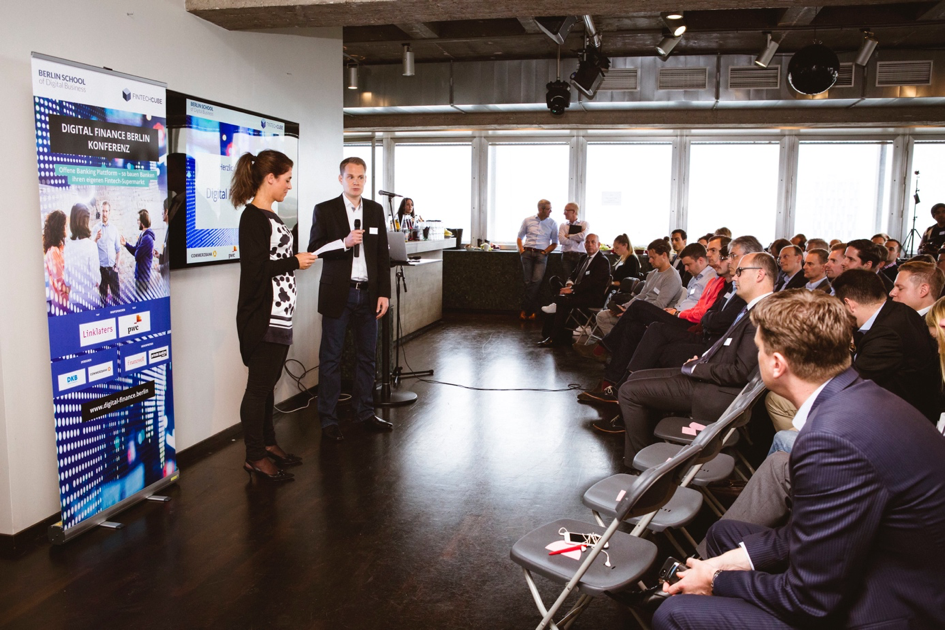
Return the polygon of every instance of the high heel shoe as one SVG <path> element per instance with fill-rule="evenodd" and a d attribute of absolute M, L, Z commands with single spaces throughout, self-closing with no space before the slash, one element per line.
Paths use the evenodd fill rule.
<path fill-rule="evenodd" d="M 292 466 L 302 465 L 302 459 L 299 457 L 291 453 L 286 453 L 285 457 L 280 456 L 275 453 L 267 450 L 267 457 L 273 461 L 278 467 L 283 468 Z"/>
<path fill-rule="evenodd" d="M 265 472 L 250 463 L 249 461 L 244 462 L 243 469 L 249 474 L 251 481 L 254 471 L 260 479 L 263 479 L 273 482 L 283 482 L 294 481 L 294 475 L 283 470 L 279 469 L 277 473 L 271 474 Z"/>

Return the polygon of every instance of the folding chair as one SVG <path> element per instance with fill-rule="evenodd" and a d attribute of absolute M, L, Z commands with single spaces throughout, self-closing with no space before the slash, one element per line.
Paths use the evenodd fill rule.
<path fill-rule="evenodd" d="M 717 508 L 718 500 L 704 489 L 708 483 L 729 477 L 734 467 L 734 461 L 731 456 L 721 453 L 727 438 L 750 419 L 753 406 L 765 391 L 765 386 L 758 372 L 715 423 L 710 424 L 692 440 L 692 445 L 700 447 L 700 454 L 693 462 L 693 467 L 686 474 L 671 500 L 661 508 L 648 526 L 649 531 L 664 534 L 682 555 L 687 555 L 671 533 L 672 528 L 680 530 L 695 550 L 697 544 L 685 527 L 698 513 L 701 508 L 704 494 L 711 509 L 721 516 Z M 598 482 L 584 494 L 583 503 L 591 509 L 597 523 L 604 525 L 602 517 L 613 517 L 616 498 L 632 477 L 625 474 L 618 474 Z M 663 443 L 649 446 L 639 452 L 633 462 L 634 468 L 643 471 L 658 465 L 679 454 L 685 446 Z M 630 518 L 628 522 L 635 525 L 639 519 Z M 690 489 L 690 485 L 698 486 L 699 490 Z"/>
<path fill-rule="evenodd" d="M 595 334 L 600 331 L 596 321 L 596 315 L 602 310 L 601 307 L 578 307 L 571 310 L 566 324 L 575 324 L 575 330 L 587 329 L 588 333 L 584 345 L 589 345 L 592 340 L 602 338 Z M 610 275 L 606 284 L 603 299 L 605 302 L 611 287 L 612 275 Z"/>
<path fill-rule="evenodd" d="M 632 479 L 620 501 L 616 502 L 615 517 L 607 528 L 571 519 L 558 520 L 533 530 L 515 543 L 510 552 L 511 559 L 522 567 L 528 587 L 543 618 L 537 628 L 567 629 L 590 603 L 591 599 L 624 590 L 633 585 L 655 560 L 657 552 L 656 544 L 640 537 L 659 509 L 671 499 L 678 485 L 679 476 L 688 470 L 701 451 L 701 445 L 693 444 L 684 448 L 674 457 Z M 599 534 L 600 539 L 583 553 L 580 564 L 563 554 L 549 556 L 549 547 L 563 539 L 561 531 Z M 564 589 L 550 608 L 546 608 L 533 578 L 534 572 L 556 582 L 565 584 Z M 576 588 L 579 594 L 577 601 L 557 624 L 553 619 L 565 600 Z M 641 517 L 638 523 L 630 534 L 617 530 L 624 519 Z M 605 554 L 603 563 L 598 557 Z"/>

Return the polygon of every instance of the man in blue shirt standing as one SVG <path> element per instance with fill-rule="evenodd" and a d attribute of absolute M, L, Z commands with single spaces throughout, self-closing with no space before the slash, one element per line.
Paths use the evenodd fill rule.
<path fill-rule="evenodd" d="M 96 231 L 94 238 L 98 248 L 101 277 L 99 288 L 103 306 L 108 306 L 108 294 L 110 289 L 114 304 L 118 304 L 120 300 L 120 295 L 118 265 L 118 256 L 121 246 L 121 236 L 118 230 L 114 225 L 109 223 L 110 211 L 110 205 L 108 201 L 103 201 L 101 205 L 101 222 Z"/>
<path fill-rule="evenodd" d="M 550 201 L 543 199 L 538 202 L 538 214 L 527 218 L 523 222 L 518 234 L 517 243 L 522 262 L 525 288 L 520 319 L 535 319 L 538 305 L 538 291 L 544 276 L 547 263 L 547 255 L 557 247 L 558 241 L 557 225 L 550 215 L 552 210 Z"/>

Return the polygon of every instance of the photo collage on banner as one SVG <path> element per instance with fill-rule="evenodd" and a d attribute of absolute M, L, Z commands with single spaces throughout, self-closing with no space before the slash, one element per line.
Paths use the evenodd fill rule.
<path fill-rule="evenodd" d="M 43 252 L 62 521 L 64 531 L 177 473 L 174 428 L 166 200 L 167 172 L 166 93 L 162 84 L 34 54 L 32 62 L 40 215 L 37 243 Z"/>

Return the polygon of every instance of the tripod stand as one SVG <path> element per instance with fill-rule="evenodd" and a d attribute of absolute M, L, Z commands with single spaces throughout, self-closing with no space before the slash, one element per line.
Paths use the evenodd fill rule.
<path fill-rule="evenodd" d="M 917 169 L 914 173 L 916 177 L 916 182 L 914 196 L 914 209 L 911 229 L 907 237 L 904 241 L 902 247 L 902 252 L 909 251 L 910 258 L 915 254 L 916 242 L 916 237 L 921 242 L 922 237 L 915 228 L 917 217 L 917 208 L 920 202 L 919 191 L 919 177 L 920 173 Z"/>
<path fill-rule="evenodd" d="M 398 385 L 402 379 L 434 375 L 434 370 L 410 371 L 404 371 L 400 364 L 401 336 L 401 285 L 405 294 L 407 290 L 405 275 L 403 269 L 405 263 L 392 262 L 391 266 L 396 267 L 395 281 L 396 287 L 396 367 L 391 370 L 390 361 L 391 325 L 391 312 L 385 315 L 383 325 L 383 332 L 382 382 L 378 392 L 378 399 L 376 403 L 379 406 L 401 406 L 413 403 L 417 400 L 417 394 L 408 390 L 399 390 L 395 392 L 391 390 L 392 380 L 394 387 Z"/>

